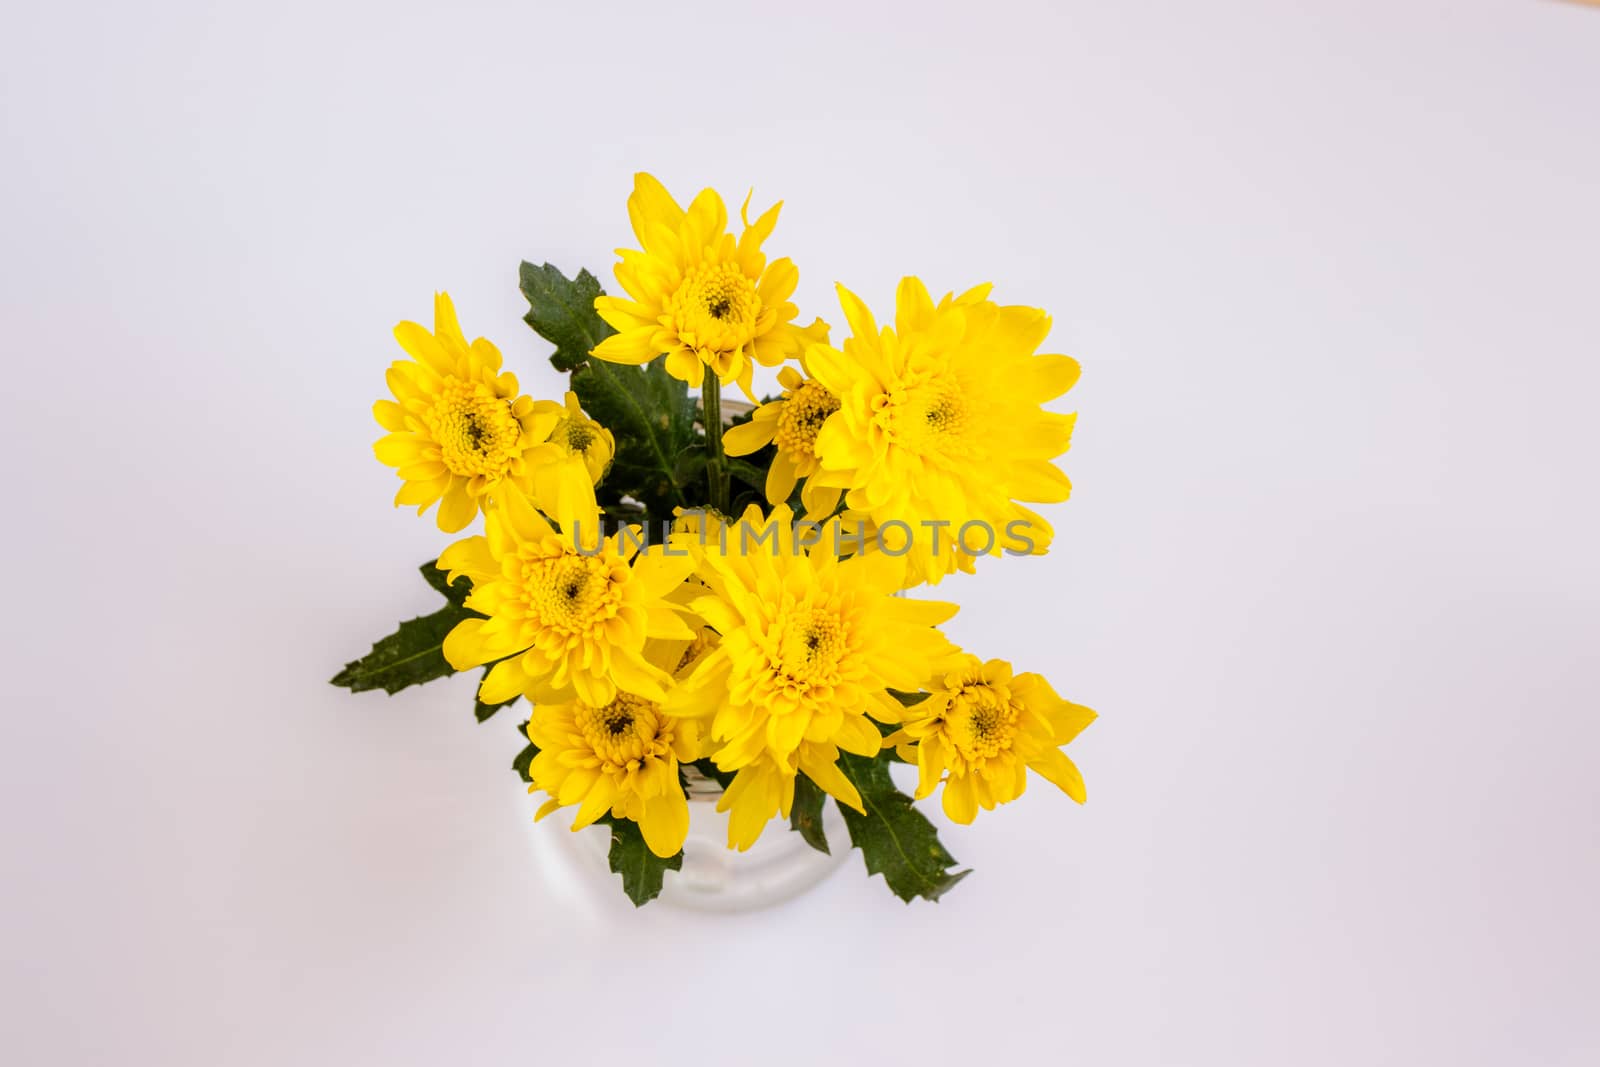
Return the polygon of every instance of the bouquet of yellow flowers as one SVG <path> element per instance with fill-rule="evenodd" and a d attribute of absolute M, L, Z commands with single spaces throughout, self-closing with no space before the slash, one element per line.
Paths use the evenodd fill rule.
<path fill-rule="evenodd" d="M 1043 677 L 959 650 L 939 630 L 958 606 L 906 594 L 989 556 L 1043 554 L 1052 528 L 1024 503 L 1064 502 L 1071 485 L 1053 461 L 1068 449 L 1075 417 L 1042 408 L 1074 385 L 1079 365 L 1066 355 L 1037 353 L 1051 325 L 1042 309 L 995 304 L 987 284 L 936 300 L 915 276 L 899 282 L 892 325 L 880 325 L 855 293 L 837 288 L 849 336 L 835 347 L 828 322 L 799 323 L 794 263 L 766 256 L 781 204 L 750 220 L 748 197 L 733 233 L 722 197 L 706 188 L 684 209 L 653 176 L 639 174 L 626 206 L 639 247 L 620 250 L 614 272 L 622 294 L 606 295 L 589 272 L 521 264 L 528 325 L 555 348 L 550 361 L 571 380 L 562 400 L 526 397 L 489 340 L 466 340 L 448 295 L 435 296 L 433 329 L 405 321 L 394 332 L 406 356 L 390 365 L 375 454 L 402 479 L 395 505 L 414 505 L 450 534 L 484 522 L 421 569 L 447 602 L 433 614 L 405 622 L 332 680 L 353 690 L 396 690 L 462 671 L 478 671 L 477 720 L 526 699 L 525 744 L 512 766 L 544 801 L 535 818 L 571 806 L 574 829 L 608 824 L 611 864 L 636 905 L 658 896 L 667 870 L 680 869 L 691 810 L 685 786 L 690 777 L 719 784 L 730 849 L 747 850 L 777 816 L 823 852 L 822 807 L 832 797 L 867 867 L 903 899 L 936 899 L 965 875 L 913 803 L 939 792 L 945 815 L 961 824 L 1022 794 L 1030 769 L 1082 803 L 1083 779 L 1063 750 L 1095 713 L 1060 697 Z M 754 365 L 780 369 L 781 394 L 758 402 L 751 389 Z M 914 797 L 898 790 L 888 770 L 898 760 L 918 769 Z M 736 384 L 750 403 L 723 403 L 727 385 Z"/>

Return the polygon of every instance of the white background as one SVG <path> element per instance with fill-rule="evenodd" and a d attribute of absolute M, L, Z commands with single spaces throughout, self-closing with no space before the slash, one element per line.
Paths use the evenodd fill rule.
<path fill-rule="evenodd" d="M 1600 258 L 1600 10 L 1541 0 L 874 5 L 588 5 L 560 4 L 5 5 L 0 183 L 4 585 L 0 803 L 0 1057 L 13 1064 L 581 1063 L 1590 1064 L 1600 1061 L 1596 443 Z M 685 198 L 702 185 L 788 203 L 769 250 L 799 264 L 802 312 L 840 321 L 830 282 L 845 280 L 881 309 L 902 272 L 920 273 L 936 292 L 993 279 L 1001 298 L 1051 309 L 1054 347 L 1083 361 L 1072 502 L 1054 509 L 1056 549 L 955 584 L 957 641 L 1043 672 L 1103 717 L 1072 749 L 1090 782 L 1084 809 L 1044 787 L 945 839 L 978 872 L 938 905 L 904 906 L 851 863 L 814 894 L 767 913 L 721 919 L 565 894 L 546 872 L 562 820 L 541 824 L 507 765 L 519 746 L 509 716 L 476 727 L 464 677 L 391 697 L 334 690 L 325 680 L 395 622 L 434 602 L 412 569 L 446 542 L 430 522 L 389 507 L 394 477 L 369 454 L 394 321 L 428 317 L 435 287 L 453 292 L 468 332 L 490 336 L 536 395 L 560 387 L 522 316 L 515 269 L 523 257 L 609 274 L 633 171 L 647 167 Z"/>

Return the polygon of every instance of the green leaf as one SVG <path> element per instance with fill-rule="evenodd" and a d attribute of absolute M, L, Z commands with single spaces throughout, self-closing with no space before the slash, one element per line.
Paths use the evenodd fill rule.
<path fill-rule="evenodd" d="M 838 765 L 861 794 L 866 815 L 840 804 L 853 845 L 862 851 L 868 874 L 881 874 L 895 895 L 908 903 L 916 896 L 935 901 L 970 873 L 970 869 L 949 873 L 956 861 L 940 843 L 933 825 L 913 806 L 911 798 L 894 786 L 889 774 L 889 761 L 841 753 Z"/>
<path fill-rule="evenodd" d="M 401 623 L 397 631 L 377 641 L 368 655 L 349 663 L 331 680 L 332 684 L 358 692 L 380 688 L 391 694 L 405 688 L 456 673 L 443 656 L 442 647 L 446 636 L 461 620 L 483 617 L 455 604 L 448 604 L 436 612 Z"/>
<path fill-rule="evenodd" d="M 604 292 L 593 275 L 581 269 L 575 279 L 568 280 L 556 267 L 547 263 L 540 267 L 524 261 L 520 267 L 520 287 L 531 308 L 524 320 L 542 337 L 557 346 L 550 359 L 558 371 L 569 371 L 586 361 L 589 351 L 614 331 L 594 310 L 593 301 Z"/>
<path fill-rule="evenodd" d="M 428 584 L 446 598 L 448 602 L 458 607 L 463 606 L 466 598 L 471 593 L 471 582 L 464 576 L 460 576 L 452 585 L 448 580 L 448 572 L 440 569 L 436 566 L 438 560 L 432 560 L 422 565 L 419 569 Z"/>
<path fill-rule="evenodd" d="M 513 695 L 510 699 L 494 704 L 487 704 L 475 696 L 475 706 L 474 711 L 476 720 L 481 723 L 493 716 L 499 709 L 516 702 L 519 696 Z M 494 664 L 485 666 L 483 675 L 485 679 Z"/>
<path fill-rule="evenodd" d="M 379 640 L 365 657 L 349 662 L 330 682 L 358 692 L 381 688 L 391 695 L 401 689 L 456 673 L 443 657 L 442 646 L 446 636 L 461 620 L 485 617 L 464 607 L 464 602 L 470 591 L 470 583 L 461 578 L 451 586 L 446 574 L 429 561 L 420 568 L 424 580 L 448 600 L 446 606 L 430 615 L 418 617 L 401 623 L 397 631 Z"/>
<path fill-rule="evenodd" d="M 688 396 L 687 385 L 667 374 L 663 360 L 657 359 L 641 368 L 590 360 L 574 368 L 570 382 L 585 412 L 612 432 L 617 446 L 612 466 L 596 491 L 599 502 L 606 507 L 630 499 L 642 505 L 654 517 L 670 516 L 674 507 L 706 499 L 703 471 L 684 470 L 681 482 L 676 461 L 688 449 L 701 441 L 694 427 L 694 401 Z"/>
<path fill-rule="evenodd" d="M 831 854 L 822 823 L 822 815 L 825 793 L 801 772 L 795 779 L 795 789 L 790 820 L 792 829 L 798 832 L 811 847 L 825 854 Z"/>
<path fill-rule="evenodd" d="M 513 762 L 512 767 L 526 784 L 532 784 L 530 769 L 531 763 L 540 751 L 535 744 L 529 742 L 519 753 Z M 519 726 L 519 735 L 526 737 L 527 720 Z"/>
<path fill-rule="evenodd" d="M 727 467 L 731 474 L 754 488 L 764 490 L 767 476 L 767 471 L 750 462 L 734 457 L 728 457 L 726 461 Z"/>
<path fill-rule="evenodd" d="M 636 907 L 642 906 L 659 895 L 662 890 L 665 870 L 681 870 L 683 856 L 681 849 L 674 857 L 663 859 L 649 850 L 636 823 L 630 820 L 617 818 L 608 814 L 597 821 L 611 826 L 612 836 L 609 854 L 610 869 L 621 877 L 625 893 Z"/>

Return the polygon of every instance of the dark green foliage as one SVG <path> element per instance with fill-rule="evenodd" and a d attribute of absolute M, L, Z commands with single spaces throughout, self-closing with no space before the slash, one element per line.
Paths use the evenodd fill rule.
<path fill-rule="evenodd" d="M 550 263 L 538 266 L 523 261 L 520 268 L 520 288 L 531 307 L 524 320 L 542 337 L 557 346 L 550 359 L 558 371 L 570 371 L 586 361 L 589 351 L 615 331 L 600 318 L 593 308 L 593 300 L 604 292 L 593 275 L 581 269 L 575 279 L 569 280 Z"/>
<path fill-rule="evenodd" d="M 525 784 L 531 784 L 532 780 L 530 772 L 530 767 L 533 760 L 538 754 L 539 750 L 533 743 L 529 742 L 514 759 L 512 767 L 519 775 Z M 519 736 L 526 737 L 527 720 L 518 727 Z"/>
<path fill-rule="evenodd" d="M 451 604 L 460 607 L 464 606 L 465 599 L 471 593 L 471 582 L 464 576 L 458 577 L 453 584 L 449 584 L 447 572 L 437 567 L 437 559 L 421 565 L 419 569 L 425 580 Z"/>
<path fill-rule="evenodd" d="M 841 752 L 839 766 L 861 794 L 866 815 L 840 804 L 853 845 L 862 851 L 868 874 L 882 874 L 894 895 L 909 903 L 915 896 L 935 901 L 971 872 L 967 870 L 949 873 L 956 861 L 940 843 L 933 825 L 913 806 L 911 798 L 894 786 L 889 774 L 889 762 L 881 755 L 876 760 Z"/>
<path fill-rule="evenodd" d="M 612 432 L 617 448 L 612 466 L 595 492 L 603 507 L 629 499 L 639 502 L 653 517 L 670 517 L 673 508 L 705 500 L 704 451 L 694 427 L 695 401 L 689 397 L 686 384 L 668 375 L 662 360 L 655 360 L 642 369 L 590 359 L 573 370 L 571 383 L 585 412 Z M 698 462 L 685 456 L 691 449 L 701 454 Z"/>
<path fill-rule="evenodd" d="M 795 789 L 790 818 L 791 827 L 813 848 L 824 853 L 831 853 L 822 823 L 823 803 L 827 795 L 802 772 L 795 777 Z"/>
<path fill-rule="evenodd" d="M 662 890 L 666 870 L 681 870 L 683 858 L 682 850 L 671 858 L 663 859 L 650 851 L 637 824 L 630 820 L 607 815 L 596 821 L 610 826 L 612 834 L 609 856 L 610 869 L 621 877 L 625 893 L 637 908 L 658 896 Z"/>
<path fill-rule="evenodd" d="M 442 648 L 445 638 L 456 624 L 466 619 L 484 617 L 463 606 L 471 585 L 462 577 L 453 586 L 446 583 L 447 576 L 430 561 L 420 568 L 423 578 L 447 600 L 446 606 L 431 614 L 401 623 L 396 631 L 375 643 L 368 655 L 348 663 L 330 682 L 358 692 L 381 688 L 390 694 L 410 686 L 420 684 L 456 673 L 443 657 Z"/>
<path fill-rule="evenodd" d="M 379 640 L 367 655 L 349 663 L 331 680 L 332 684 L 358 692 L 380 688 L 390 694 L 410 686 L 455 674 L 441 652 L 445 637 L 456 624 L 466 619 L 481 616 L 455 605 L 447 605 L 432 614 L 403 622 L 395 632 Z"/>

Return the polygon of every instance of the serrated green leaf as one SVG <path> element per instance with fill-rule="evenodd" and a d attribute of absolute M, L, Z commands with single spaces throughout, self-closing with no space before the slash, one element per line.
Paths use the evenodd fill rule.
<path fill-rule="evenodd" d="M 864 815 L 840 803 L 852 844 L 862 851 L 868 874 L 881 874 L 896 896 L 909 903 L 915 896 L 936 901 L 971 872 L 967 870 L 949 872 L 957 863 L 939 841 L 934 826 L 912 805 L 912 799 L 894 786 L 889 773 L 889 761 L 881 756 L 876 760 L 841 752 L 839 767 L 860 793 L 866 811 Z"/>
<path fill-rule="evenodd" d="M 621 877 L 625 893 L 637 908 L 642 906 L 659 895 L 663 887 L 664 875 L 667 870 L 681 870 L 683 858 L 682 849 L 673 857 L 663 859 L 650 851 L 636 822 L 607 815 L 596 821 L 610 826 L 612 834 L 609 856 L 610 869 Z"/>
<path fill-rule="evenodd" d="M 822 823 L 822 815 L 825 793 L 804 774 L 796 774 L 795 787 L 790 819 L 791 826 L 811 847 L 825 854 L 831 854 Z"/>
<path fill-rule="evenodd" d="M 559 269 L 548 263 L 538 266 L 524 261 L 520 267 L 520 287 L 531 308 L 524 320 L 542 337 L 557 346 L 550 359 L 558 371 L 569 371 L 586 361 L 590 350 L 615 331 L 598 316 L 593 307 L 594 299 L 604 293 L 598 282 L 587 270 L 580 269 L 575 279 L 567 279 Z"/>
<path fill-rule="evenodd" d="M 420 684 L 456 673 L 443 656 L 442 647 L 446 636 L 461 620 L 483 617 L 456 604 L 448 604 L 432 614 L 403 622 L 396 631 L 375 643 L 368 655 L 350 663 L 331 680 L 332 684 L 358 692 L 381 688 L 390 694 L 410 686 Z"/>
<path fill-rule="evenodd" d="M 463 578 L 452 585 L 447 582 L 447 574 L 435 566 L 436 560 L 421 565 L 420 572 L 429 585 L 446 598 L 446 606 L 430 615 L 422 616 L 403 622 L 395 632 L 379 640 L 365 657 L 349 662 L 330 682 L 358 692 L 382 688 L 391 695 L 401 689 L 456 673 L 443 658 L 442 647 L 445 637 L 461 620 L 485 617 L 464 607 L 464 602 L 470 591 L 470 583 Z"/>
<path fill-rule="evenodd" d="M 452 585 L 448 580 L 448 572 L 440 569 L 436 566 L 438 560 L 432 560 L 420 566 L 419 570 L 428 584 L 446 598 L 448 602 L 458 607 L 463 606 L 466 598 L 471 593 L 471 582 L 464 576 L 459 576 Z"/>

